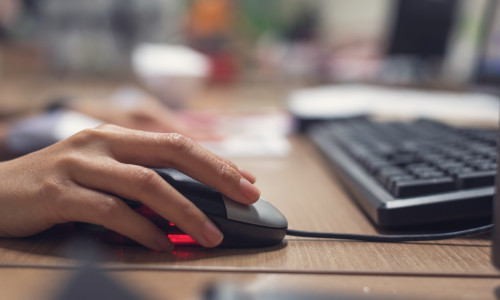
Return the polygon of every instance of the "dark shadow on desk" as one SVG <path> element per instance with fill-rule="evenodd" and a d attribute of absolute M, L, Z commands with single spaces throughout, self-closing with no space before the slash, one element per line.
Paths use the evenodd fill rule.
<path fill-rule="evenodd" d="M 20 238 L 0 238 L 0 249 L 3 250 L 11 256 L 21 256 L 22 258 L 22 262 L 29 261 L 29 257 L 23 257 L 22 256 L 23 252 L 27 256 L 30 254 L 36 255 L 39 259 L 38 260 L 43 261 L 43 257 L 63 257 L 62 250 L 65 244 L 71 240 L 72 227 L 67 225 L 60 225 L 36 235 L 30 237 Z M 4 263 L 5 255 L 1 255 L 0 258 L 0 264 Z M 5 262 L 11 263 L 13 259 L 9 259 Z M 9 251 L 13 251 L 16 252 L 10 255 Z"/>
<path fill-rule="evenodd" d="M 153 251 L 139 245 L 116 245 L 97 242 L 88 237 L 78 237 L 84 240 L 89 244 L 102 249 L 105 253 L 103 262 L 115 263 L 140 264 L 158 263 L 167 264 L 186 261 L 194 261 L 210 259 L 219 257 L 248 256 L 266 252 L 277 251 L 286 247 L 287 243 L 284 241 L 280 244 L 272 247 L 252 248 L 214 248 L 210 249 L 197 246 L 176 247 L 172 253 L 161 252 Z M 33 261 L 45 263 L 47 261 L 52 262 L 51 258 L 61 258 L 63 261 L 57 260 L 55 264 L 71 263 L 75 261 L 75 257 L 79 257 L 79 251 L 78 247 L 71 248 L 72 241 L 78 236 L 70 225 L 61 225 L 31 237 L 10 239 L 0 239 L 0 250 L 14 251 L 16 256 L 20 259 L 15 263 L 24 264 L 22 263 L 30 264 L 30 255 L 36 256 Z M 6 258 L 9 261 L 3 261 L 0 254 L 0 266 L 3 264 L 12 264 L 13 260 Z M 48 260 L 43 260 L 44 256 Z"/>

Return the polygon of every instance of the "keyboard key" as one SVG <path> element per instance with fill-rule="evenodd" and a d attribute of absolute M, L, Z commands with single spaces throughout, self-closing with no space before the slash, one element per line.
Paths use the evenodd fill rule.
<path fill-rule="evenodd" d="M 397 182 L 409 181 L 417 179 L 412 175 L 406 174 L 404 175 L 393 175 L 388 177 L 383 184 L 386 188 L 387 190 L 392 191 L 394 184 Z"/>
<path fill-rule="evenodd" d="M 457 184 L 458 188 L 465 189 L 478 187 L 489 186 L 493 186 L 495 182 L 495 178 L 496 172 L 494 169 L 489 171 L 478 171 L 465 174 L 461 174 L 457 175 Z"/>
<path fill-rule="evenodd" d="M 459 174 L 466 174 L 474 172 L 474 169 L 470 167 L 466 166 L 463 166 L 459 167 L 450 167 L 443 170 L 448 173 L 450 175 L 455 176 Z"/>
<path fill-rule="evenodd" d="M 394 175 L 407 174 L 407 172 L 403 169 L 398 167 L 390 166 L 388 167 L 384 167 L 379 170 L 377 174 L 378 175 L 387 176 Z"/>
<path fill-rule="evenodd" d="M 384 167 L 378 171 L 377 176 L 376 174 L 377 179 L 381 184 L 385 186 L 390 178 L 394 178 L 395 176 L 399 176 L 408 175 L 406 171 L 400 168 L 396 167 Z"/>
<path fill-rule="evenodd" d="M 323 128 L 313 132 L 313 140 L 321 150 L 328 153 L 328 157 L 334 165 L 339 163 L 332 154 L 329 144 L 318 141 L 329 139 L 352 159 L 342 163 L 348 166 L 340 171 L 347 173 L 347 180 L 355 183 L 356 189 L 361 189 L 364 193 L 353 193 L 369 206 L 367 212 L 376 223 L 385 226 L 415 225 L 427 222 L 455 220 L 459 218 L 485 216 L 489 217 L 491 200 L 493 189 L 477 189 L 483 187 L 494 187 L 498 156 L 497 147 L 498 131 L 474 128 L 456 127 L 429 120 L 418 120 L 414 122 L 385 122 L 373 121 L 365 117 L 328 122 Z M 370 177 L 393 197 L 388 197 L 371 185 L 364 185 Z M 406 201 L 406 199 L 418 198 L 423 196 L 433 197 L 427 201 Z M 383 204 L 393 200 L 402 200 L 400 205 L 392 207 Z M 357 168 L 350 168 L 349 164 L 363 168 L 364 174 Z"/>
<path fill-rule="evenodd" d="M 490 162 L 492 163 L 479 164 L 475 166 L 478 171 L 493 171 L 497 169 L 497 163 L 496 163 Z"/>
<path fill-rule="evenodd" d="M 420 157 L 419 159 L 415 154 L 399 154 L 392 156 L 389 160 L 395 165 L 405 165 L 418 162 L 420 161 Z"/>
<path fill-rule="evenodd" d="M 443 172 L 434 170 L 434 171 L 421 172 L 416 174 L 420 179 L 424 179 L 439 178 L 444 176 L 444 174 Z"/>
<path fill-rule="evenodd" d="M 385 167 L 391 167 L 392 165 L 391 163 L 384 159 L 372 159 L 368 160 L 365 160 L 364 163 L 365 168 L 372 174 L 376 174 L 379 170 Z"/>
<path fill-rule="evenodd" d="M 414 164 L 410 164 L 405 167 L 405 168 L 411 172 L 422 170 L 434 169 L 434 168 L 431 164 L 427 163 L 416 163 Z"/>
<path fill-rule="evenodd" d="M 451 169 L 461 168 L 465 166 L 465 164 L 464 162 L 456 161 L 448 161 L 444 162 L 440 162 L 436 163 L 436 166 L 440 169 L 445 171 Z"/>
<path fill-rule="evenodd" d="M 455 189 L 455 184 L 454 180 L 450 177 L 441 177 L 443 178 L 421 179 L 416 179 L 412 180 L 395 182 L 392 188 L 393 195 L 397 198 L 403 198 L 423 195 L 450 191 Z"/>

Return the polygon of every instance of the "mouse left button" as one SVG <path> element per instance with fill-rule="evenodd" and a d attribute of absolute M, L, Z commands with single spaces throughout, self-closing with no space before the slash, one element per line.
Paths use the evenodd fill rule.
<path fill-rule="evenodd" d="M 261 198 L 253 204 L 249 205 L 244 205 L 236 202 L 226 197 L 223 197 L 228 219 L 235 221 L 243 222 L 255 225 L 276 228 L 288 228 L 288 223 L 286 217 L 276 208 L 272 204 Z"/>

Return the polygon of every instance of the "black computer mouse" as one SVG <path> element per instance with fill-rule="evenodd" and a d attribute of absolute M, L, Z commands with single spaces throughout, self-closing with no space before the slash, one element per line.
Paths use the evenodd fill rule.
<path fill-rule="evenodd" d="M 211 219 L 224 235 L 221 246 L 246 248 L 271 246 L 281 243 L 286 234 L 288 223 L 284 215 L 270 203 L 261 198 L 252 205 L 243 205 L 226 197 L 214 189 L 174 169 L 153 169 L 166 181 L 192 202 Z M 139 213 L 145 216 L 167 233 L 170 239 L 177 245 L 184 245 L 197 244 L 191 238 L 183 233 L 173 224 L 164 219 L 138 201 L 124 200 L 128 205 Z M 92 234 L 98 239 L 106 242 L 127 244 L 135 242 L 127 238 L 98 225 L 88 224 L 78 224 L 79 229 Z"/>

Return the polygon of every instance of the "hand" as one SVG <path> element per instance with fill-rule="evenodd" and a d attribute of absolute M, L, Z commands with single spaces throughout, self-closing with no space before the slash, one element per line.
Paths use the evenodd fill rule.
<path fill-rule="evenodd" d="M 109 101 L 83 100 L 72 104 L 70 108 L 98 119 L 104 122 L 132 129 L 155 132 L 171 132 L 180 133 L 190 138 L 197 140 L 212 140 L 221 138 L 215 131 L 214 124 L 211 120 L 186 113 L 176 113 L 165 106 L 156 99 L 145 96 L 131 106 L 121 106 L 118 101 Z"/>
<path fill-rule="evenodd" d="M 215 155 L 183 135 L 177 134 L 142 132 L 109 125 L 104 125 L 94 129 L 84 130 L 58 143 L 41 150 L 13 160 L 0 163 L 0 237 L 18 237 L 27 236 L 43 231 L 57 224 L 76 221 L 97 224 L 120 233 L 152 249 L 166 251 L 171 250 L 173 246 L 164 233 L 151 222 L 128 207 L 120 198 L 140 201 L 177 226 L 205 247 L 214 247 L 222 241 L 223 236 L 213 223 L 193 204 L 168 184 L 157 174 L 146 167 L 174 168 L 214 188 L 234 200 L 246 204 L 251 204 L 258 200 L 260 192 L 254 185 L 255 177 L 249 173 L 241 170 L 233 163 Z"/>

